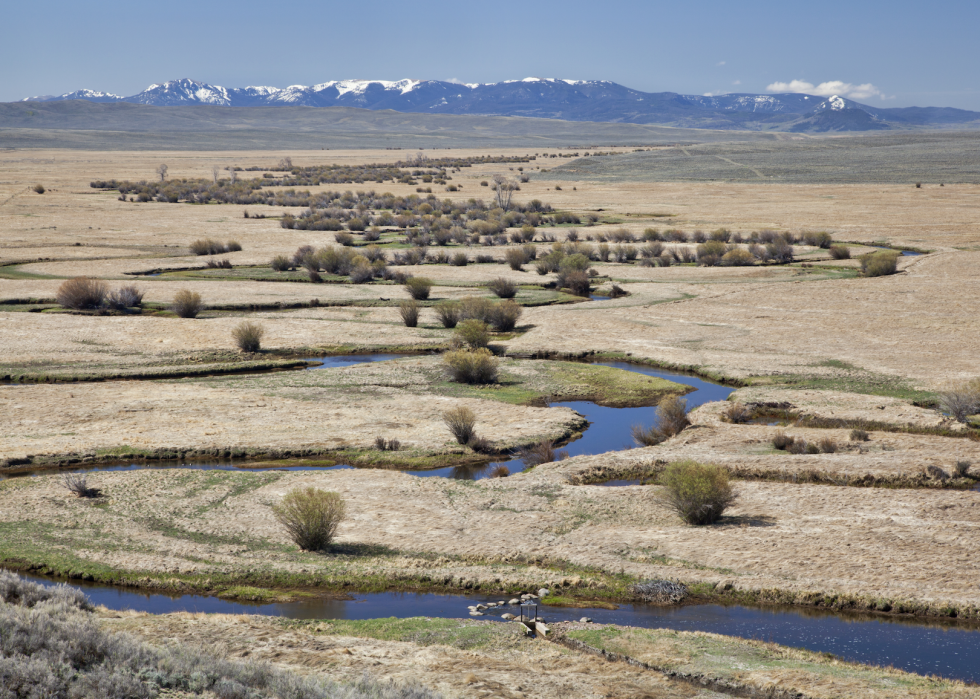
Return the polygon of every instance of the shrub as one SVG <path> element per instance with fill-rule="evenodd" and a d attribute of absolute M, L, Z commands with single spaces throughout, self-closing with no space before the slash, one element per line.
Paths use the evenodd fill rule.
<path fill-rule="evenodd" d="M 470 318 L 458 323 L 455 329 L 454 338 L 474 349 L 487 347 L 490 339 L 490 333 L 488 324 L 482 320 L 474 318 Z"/>
<path fill-rule="evenodd" d="M 737 495 L 730 483 L 728 472 L 719 466 L 687 460 L 672 463 L 667 466 L 659 481 L 665 490 L 661 500 L 688 523 L 694 525 L 707 525 L 718 521 L 725 510 L 735 502 Z"/>
<path fill-rule="evenodd" d="M 726 253 L 726 246 L 723 242 L 711 240 L 698 245 L 696 249 L 698 264 L 704 266 L 715 266 Z"/>
<path fill-rule="evenodd" d="M 46 191 L 44 186 L 40 184 L 35 184 L 32 188 L 36 193 L 41 194 L 45 193 L 45 191 Z"/>
<path fill-rule="evenodd" d="M 238 324 L 233 330 L 232 335 L 234 340 L 239 349 L 244 352 L 254 353 L 260 351 L 260 343 L 264 333 L 264 329 L 258 324 L 247 321 Z"/>
<path fill-rule="evenodd" d="M 739 402 L 734 402 L 728 404 L 723 411 L 723 418 L 732 423 L 737 424 L 745 423 L 752 418 L 752 410 Z"/>
<path fill-rule="evenodd" d="M 897 270 L 897 261 L 900 253 L 894 251 L 879 251 L 861 256 L 861 270 L 863 275 L 867 277 L 874 277 L 895 274 Z"/>
<path fill-rule="evenodd" d="M 226 269 L 230 269 L 233 267 L 229 259 L 223 259 L 217 260 L 213 258 L 209 258 L 206 264 L 207 268 Z"/>
<path fill-rule="evenodd" d="M 354 237 L 350 233 L 344 232 L 337 232 L 334 236 L 337 243 L 343 246 L 348 247 L 353 245 L 354 241 Z"/>
<path fill-rule="evenodd" d="M 482 437 L 474 435 L 474 437 L 468 442 L 468 446 L 476 453 L 483 453 L 487 454 L 495 452 L 496 450 L 493 444 L 488 440 Z"/>
<path fill-rule="evenodd" d="M 490 478 L 495 478 L 508 477 L 510 474 L 510 470 L 506 465 L 500 464 L 491 471 L 489 475 Z"/>
<path fill-rule="evenodd" d="M 808 442 L 802 439 L 796 439 L 788 446 L 787 451 L 795 455 L 808 454 L 817 454 L 821 452 L 820 444 Z"/>
<path fill-rule="evenodd" d="M 199 239 L 191 243 L 189 247 L 192 253 L 199 256 L 221 254 L 228 251 L 225 245 L 213 239 L 208 238 L 204 239 Z"/>
<path fill-rule="evenodd" d="M 489 299 L 482 297 L 475 297 L 469 296 L 463 298 L 461 302 L 462 314 L 460 318 L 464 320 L 471 319 L 475 319 L 489 322 L 494 304 Z"/>
<path fill-rule="evenodd" d="M 779 450 L 787 450 L 795 443 L 795 438 L 779 431 L 773 438 L 772 441 L 773 447 Z"/>
<path fill-rule="evenodd" d="M 444 412 L 442 417 L 444 422 L 459 444 L 465 445 L 469 443 L 475 435 L 475 424 L 476 420 L 475 415 L 472 410 L 464 406 L 460 406 Z"/>
<path fill-rule="evenodd" d="M 957 477 L 969 477 L 969 470 L 972 464 L 969 460 L 958 460 L 955 464 L 953 469 L 954 473 Z"/>
<path fill-rule="evenodd" d="M 87 485 L 86 477 L 81 474 L 69 473 L 64 475 L 63 482 L 67 490 L 77 497 L 84 498 L 98 498 L 101 494 L 101 489 Z"/>
<path fill-rule="evenodd" d="M 852 429 L 849 437 L 851 441 L 869 441 L 870 437 L 868 432 L 864 430 L 860 429 Z"/>
<path fill-rule="evenodd" d="M 434 309 L 440 321 L 445 328 L 455 328 L 460 321 L 461 313 L 461 304 L 457 301 L 444 301 L 437 304 Z"/>
<path fill-rule="evenodd" d="M 829 251 L 832 258 L 836 260 L 850 259 L 851 255 L 850 249 L 848 246 L 841 244 L 835 244 L 830 246 Z"/>
<path fill-rule="evenodd" d="M 357 265 L 351 270 L 350 275 L 351 282 L 357 284 L 365 283 L 370 281 L 373 279 L 375 271 L 373 267 L 364 259 L 363 263 Z"/>
<path fill-rule="evenodd" d="M 567 288 L 571 294 L 585 297 L 590 295 L 591 289 L 591 281 L 587 273 L 583 271 L 572 270 L 572 271 L 559 273 L 557 283 L 560 288 Z"/>
<path fill-rule="evenodd" d="M 457 252 L 451 257 L 450 264 L 454 266 L 466 266 L 469 260 L 465 252 Z"/>
<path fill-rule="evenodd" d="M 305 261 L 309 258 L 314 257 L 316 254 L 314 247 L 309 245 L 303 245 L 298 248 L 294 254 L 292 259 L 294 266 L 303 266 Z"/>
<path fill-rule="evenodd" d="M 490 323 L 496 332 L 509 332 L 513 330 L 522 313 L 522 308 L 514 300 L 508 299 L 494 305 L 491 311 L 490 318 Z"/>
<path fill-rule="evenodd" d="M 654 446 L 679 433 L 690 424 L 686 411 L 686 400 L 675 395 L 668 395 L 659 402 L 657 407 L 655 424 L 648 428 L 635 424 L 631 429 L 634 440 L 639 446 Z"/>
<path fill-rule="evenodd" d="M 382 451 L 396 451 L 400 450 L 400 441 L 396 439 L 387 440 L 381 436 L 377 436 L 375 439 L 375 448 Z"/>
<path fill-rule="evenodd" d="M 474 384 L 483 384 L 496 383 L 498 376 L 498 361 L 486 347 L 472 350 L 461 350 L 447 352 L 444 356 L 444 362 L 450 370 L 454 381 L 463 383 Z"/>
<path fill-rule="evenodd" d="M 690 422 L 687 416 L 686 399 L 673 395 L 668 395 L 658 403 L 657 412 L 658 427 L 662 433 L 669 437 L 675 436 L 689 426 Z"/>
<path fill-rule="evenodd" d="M 236 241 L 229 241 L 225 247 L 225 252 L 236 252 L 242 250 L 241 244 Z"/>
<path fill-rule="evenodd" d="M 768 257 L 780 263 L 788 263 L 793 261 L 794 251 L 792 246 L 781 236 L 776 236 L 771 243 L 766 245 L 766 249 Z"/>
<path fill-rule="evenodd" d="M 175 295 L 171 304 L 171 310 L 181 318 L 194 318 L 199 314 L 203 306 L 200 294 L 185 289 L 178 291 Z"/>
<path fill-rule="evenodd" d="M 755 256 L 751 254 L 748 250 L 741 248 L 736 248 L 726 253 L 720 258 L 720 266 L 750 266 L 755 264 L 756 260 Z"/>
<path fill-rule="evenodd" d="M 938 405 L 941 411 L 961 423 L 966 423 L 969 416 L 980 412 L 980 378 L 961 386 L 956 386 L 939 393 Z"/>
<path fill-rule="evenodd" d="M 520 449 L 518 457 L 524 464 L 526 468 L 531 468 L 544 463 L 549 463 L 563 460 L 569 458 L 568 451 L 556 451 L 553 443 L 549 440 L 542 440 L 536 444 Z"/>
<path fill-rule="evenodd" d="M 109 291 L 107 284 L 101 281 L 85 277 L 78 277 L 61 283 L 56 295 L 56 300 L 62 307 L 78 310 L 101 308 L 105 304 Z"/>
<path fill-rule="evenodd" d="M 509 248 L 505 253 L 505 260 L 512 270 L 517 271 L 522 271 L 526 258 L 523 248 Z"/>
<path fill-rule="evenodd" d="M 834 453 L 838 451 L 838 447 L 836 442 L 831 438 L 827 437 L 820 440 L 818 444 L 820 452 L 825 453 Z"/>
<path fill-rule="evenodd" d="M 311 487 L 294 489 L 287 493 L 280 502 L 272 506 L 273 514 L 287 531 L 290 537 L 301 549 L 309 551 L 319 551 L 327 549 L 345 515 L 345 503 L 339 494 Z"/>
<path fill-rule="evenodd" d="M 433 283 L 430 279 L 422 277 L 412 277 L 407 279 L 404 284 L 409 294 L 416 300 L 423 300 L 428 299 Z"/>
<path fill-rule="evenodd" d="M 141 307 L 144 294 L 143 291 L 134 285 L 122 286 L 108 296 L 108 306 L 121 310 L 126 308 Z"/>
<path fill-rule="evenodd" d="M 406 327 L 417 327 L 419 314 L 419 304 L 414 300 L 405 300 L 400 302 L 399 307 L 399 312 Z"/>
<path fill-rule="evenodd" d="M 489 282 L 487 285 L 491 292 L 500 298 L 507 299 L 512 299 L 517 293 L 518 287 L 514 282 L 502 277 L 500 277 Z"/>
<path fill-rule="evenodd" d="M 272 260 L 270 265 L 273 270 L 280 272 L 289 270 L 292 265 L 290 259 L 284 255 L 277 255 Z"/>

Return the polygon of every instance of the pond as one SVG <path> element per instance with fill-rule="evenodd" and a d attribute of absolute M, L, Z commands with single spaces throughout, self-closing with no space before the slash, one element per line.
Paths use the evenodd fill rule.
<path fill-rule="evenodd" d="M 892 666 L 920 674 L 932 674 L 973 682 L 980 682 L 980 629 L 968 625 L 897 618 L 841 615 L 816 610 L 710 605 L 663 607 L 641 604 L 623 604 L 618 609 L 538 607 L 538 615 L 549 623 L 590 618 L 594 623 L 705 632 L 758 640 L 829 653 L 844 659 L 873 665 Z M 423 616 L 445 618 L 468 618 L 468 606 L 508 600 L 508 596 L 479 594 L 455 595 L 397 592 L 350 594 L 351 599 L 313 598 L 297 602 L 273 604 L 246 603 L 196 595 L 171 596 L 97 584 L 72 582 L 72 586 L 82 589 L 94 604 L 117 610 L 129 609 L 157 614 L 182 611 L 191 612 L 270 615 L 296 619 L 361 619 Z M 502 621 L 499 615 L 505 612 L 519 615 L 519 606 L 502 606 L 479 618 Z M 22 577 L 50 586 L 57 583 L 53 579 L 26 575 Z"/>

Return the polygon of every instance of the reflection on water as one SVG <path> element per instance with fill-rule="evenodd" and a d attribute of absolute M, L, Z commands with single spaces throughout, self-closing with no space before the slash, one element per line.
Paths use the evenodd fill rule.
<path fill-rule="evenodd" d="M 848 660 L 877 665 L 887 665 L 922 674 L 933 674 L 969 681 L 980 681 L 980 631 L 971 626 L 883 617 L 841 616 L 816 610 L 783 609 L 760 609 L 740 606 L 700 605 L 665 608 L 635 603 L 612 610 L 596 608 L 570 609 L 539 605 L 539 615 L 549 622 L 576 621 L 586 615 L 596 623 L 707 632 L 765 641 L 832 654 Z M 140 592 L 96 584 L 72 582 L 89 596 L 92 602 L 115 610 L 128 609 L 158 614 L 182 611 L 236 614 L 258 614 L 300 619 L 361 619 L 426 616 L 444 618 L 467 618 L 469 605 L 505 600 L 509 595 L 443 595 L 427 593 L 350 593 L 351 599 L 311 598 L 292 603 L 264 604 L 231 601 L 196 595 L 172 596 Z M 518 613 L 517 607 L 503 606 L 482 618 L 497 620 L 503 612 Z M 23 577 L 51 586 L 55 581 L 34 576 Z"/>
<path fill-rule="evenodd" d="M 321 363 L 307 368 L 313 370 L 331 368 L 342 368 L 364 363 L 371 363 L 399 359 L 405 357 L 414 355 L 392 353 L 386 354 L 376 353 L 378 354 L 360 354 L 302 358 L 306 361 Z"/>

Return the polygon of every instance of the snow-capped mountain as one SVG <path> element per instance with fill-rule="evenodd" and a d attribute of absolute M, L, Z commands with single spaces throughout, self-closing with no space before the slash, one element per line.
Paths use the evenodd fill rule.
<path fill-rule="evenodd" d="M 124 97 L 85 89 L 58 96 L 33 97 L 23 101 L 86 100 L 96 102 L 124 102 L 158 106 L 209 105 L 232 107 L 275 106 L 331 107 L 340 106 L 412 112 L 536 117 L 568 120 L 666 124 L 710 128 L 771 129 L 790 128 L 794 123 L 825 113 L 848 113 L 848 118 L 826 117 L 818 121 L 823 126 L 838 124 L 841 130 L 856 130 L 890 128 L 890 124 L 962 123 L 980 120 L 980 113 L 936 108 L 876 109 L 837 95 L 828 98 L 794 93 L 765 95 L 739 94 L 708 96 L 640 92 L 609 81 L 593 81 L 546 78 L 529 78 L 494 83 L 461 83 L 432 80 L 352 80 L 330 81 L 310 86 L 224 88 L 186 78 L 153 85 L 135 95 Z M 870 119 L 852 117 L 856 110 L 865 113 Z"/>
<path fill-rule="evenodd" d="M 86 89 L 82 89 L 58 96 L 40 96 L 30 97 L 20 101 L 26 102 L 31 101 L 51 101 L 84 100 L 101 103 L 122 101 L 126 98 L 118 95 Z"/>

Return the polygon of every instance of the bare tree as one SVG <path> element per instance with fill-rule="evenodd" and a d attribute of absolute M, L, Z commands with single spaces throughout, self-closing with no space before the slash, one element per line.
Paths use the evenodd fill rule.
<path fill-rule="evenodd" d="M 237 180 L 237 171 L 234 166 L 229 166 L 231 167 L 226 168 L 230 174 L 230 180 L 233 185 Z"/>
<path fill-rule="evenodd" d="M 498 174 L 493 176 L 494 188 L 498 207 L 505 210 L 509 210 L 511 203 L 513 192 L 517 189 L 517 185 L 509 181 L 503 176 Z"/>
<path fill-rule="evenodd" d="M 424 153 L 420 152 L 415 155 L 415 162 L 419 164 L 423 163 L 429 159 Z"/>
<path fill-rule="evenodd" d="M 166 178 L 168 171 L 168 166 L 165 164 L 160 164 L 156 170 L 156 172 L 160 177 L 160 181 L 163 182 Z"/>
<path fill-rule="evenodd" d="M 212 175 L 213 181 L 216 185 L 218 183 L 220 174 L 220 167 L 215 164 L 212 168 Z"/>
<path fill-rule="evenodd" d="M 291 170 L 293 167 L 291 157 L 287 156 L 281 159 L 278 163 L 278 169 L 283 170 Z"/>

